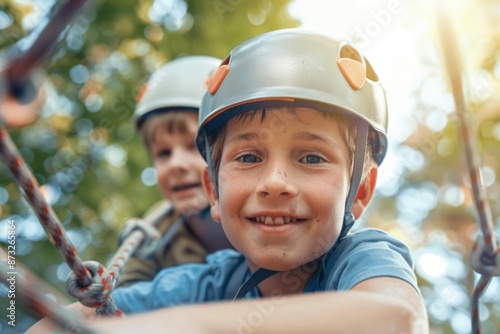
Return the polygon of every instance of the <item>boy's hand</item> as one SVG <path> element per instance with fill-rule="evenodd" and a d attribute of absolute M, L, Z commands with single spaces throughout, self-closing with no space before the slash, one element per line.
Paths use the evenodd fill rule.
<path fill-rule="evenodd" d="M 62 333 L 65 331 L 55 322 L 49 318 L 44 318 L 27 330 L 26 334 L 37 334 L 58 333 Z M 86 307 L 79 303 L 73 303 L 65 308 L 75 313 L 76 317 L 78 317 L 83 323 L 88 324 L 96 320 L 97 319 L 94 308 Z"/>
<path fill-rule="evenodd" d="M 154 333 L 180 333 L 201 334 L 210 332 L 196 321 L 189 313 L 189 308 L 179 307 L 180 308 L 165 309 L 141 314 L 137 316 L 129 316 L 125 318 L 108 318 L 101 321 L 94 322 L 91 327 L 98 333 L 114 334 L 113 333 L 119 334 Z"/>
<path fill-rule="evenodd" d="M 44 95 L 42 91 L 38 90 L 34 99 L 26 103 L 21 102 L 18 98 L 9 93 L 4 96 L 0 95 L 0 124 L 4 124 L 8 127 L 13 128 L 20 128 L 31 124 L 37 120 L 39 110 L 42 106 L 44 101 Z"/>

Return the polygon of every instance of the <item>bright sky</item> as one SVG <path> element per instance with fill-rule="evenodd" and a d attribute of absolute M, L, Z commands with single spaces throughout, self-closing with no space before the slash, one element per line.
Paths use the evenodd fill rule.
<path fill-rule="evenodd" d="M 395 173 L 392 169 L 397 163 L 391 153 L 396 144 L 404 140 L 412 131 L 415 124 L 411 114 L 413 101 L 410 96 L 411 92 L 415 90 L 424 75 L 421 69 L 417 38 L 425 27 L 407 24 L 409 18 L 413 13 L 408 0 L 357 0 L 343 1 L 321 0 L 295 0 L 290 9 L 291 14 L 302 21 L 302 27 L 318 31 L 334 37 L 346 39 L 359 49 L 371 63 L 379 76 L 387 94 L 389 109 L 389 143 L 390 151 L 381 169 L 379 181 L 383 180 L 383 173 Z"/>
<path fill-rule="evenodd" d="M 344 38 L 348 40 L 362 52 L 371 62 L 379 76 L 387 92 L 390 105 L 390 124 L 395 126 L 403 111 L 408 109 L 407 105 L 410 93 L 417 85 L 420 78 L 419 69 L 419 61 L 416 38 L 419 33 L 416 26 L 403 25 L 407 17 L 411 15 L 408 0 L 361 0 L 341 1 L 321 0 L 295 0 L 290 9 L 293 15 L 301 19 L 303 27 L 321 32 L 337 38 Z M 401 138 L 396 133 L 392 133 L 393 141 Z"/>

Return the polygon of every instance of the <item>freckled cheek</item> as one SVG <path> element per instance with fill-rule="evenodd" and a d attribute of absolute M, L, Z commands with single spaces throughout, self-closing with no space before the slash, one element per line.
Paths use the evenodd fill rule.
<path fill-rule="evenodd" d="M 173 195 L 173 194 L 169 186 L 168 186 L 166 181 L 162 181 L 158 180 L 158 186 L 160 190 L 163 194 L 164 196 L 168 197 L 172 197 Z"/>
<path fill-rule="evenodd" d="M 243 176 L 241 173 L 229 172 L 220 172 L 218 181 L 220 193 L 224 193 L 228 194 L 228 197 L 236 196 L 241 193 L 245 192 L 248 189 L 252 187 L 255 183 L 251 181 L 251 178 L 247 175 Z M 231 198 L 228 199 L 231 200 Z"/>
<path fill-rule="evenodd" d="M 157 181 L 159 185 L 161 185 L 165 183 L 168 178 L 168 175 L 165 173 L 157 173 Z"/>
<path fill-rule="evenodd" d="M 230 230 L 234 229 L 236 225 L 240 222 L 242 209 L 244 207 L 248 197 L 237 187 L 230 187 L 233 189 L 227 189 L 221 190 L 219 194 L 220 198 L 219 204 L 221 203 L 220 209 L 221 219 L 223 222 L 223 224 L 229 225 Z"/>
<path fill-rule="evenodd" d="M 233 241 L 237 238 L 238 234 L 238 229 L 239 223 L 238 216 L 237 203 L 233 201 L 221 198 L 221 203 L 225 203 L 224 205 L 220 206 L 221 220 L 222 225 L 224 230 L 228 236 L 231 241 Z"/>
<path fill-rule="evenodd" d="M 342 222 L 344 209 L 344 205 L 337 205 L 334 203 L 326 202 L 319 203 L 315 208 L 317 211 L 318 216 L 315 222 L 324 225 L 328 224 L 329 225 L 338 224 Z"/>
<path fill-rule="evenodd" d="M 334 189 L 334 187 L 326 187 L 328 188 L 322 187 L 318 187 L 310 192 L 309 201 L 315 210 L 318 215 L 317 220 L 325 220 L 329 222 L 329 223 L 341 221 L 344 213 L 345 207 L 345 198 L 341 194 L 340 190 Z M 319 223 L 324 223 L 326 222 L 316 221 Z"/>
<path fill-rule="evenodd" d="M 166 169 L 164 164 L 155 164 L 154 166 L 157 176 L 157 186 L 161 189 L 163 193 L 169 193 L 169 190 L 167 186 L 169 177 L 168 169 L 167 168 Z"/>
<path fill-rule="evenodd" d="M 220 191 L 219 195 L 220 199 L 221 207 L 221 214 L 228 216 L 232 218 L 236 211 L 241 205 L 243 199 L 237 190 L 229 191 L 228 192 L 226 188 L 225 191 Z"/>
<path fill-rule="evenodd" d="M 231 168 L 224 166 L 226 165 L 221 165 L 219 171 L 218 180 L 219 178 L 219 183 L 229 182 L 233 182 L 239 178 L 237 177 L 241 177 L 239 173 L 235 171 L 231 170 Z"/>

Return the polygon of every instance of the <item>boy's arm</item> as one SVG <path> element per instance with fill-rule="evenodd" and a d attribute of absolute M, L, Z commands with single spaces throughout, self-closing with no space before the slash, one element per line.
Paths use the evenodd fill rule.
<path fill-rule="evenodd" d="M 428 321 L 421 297 L 411 285 L 399 279 L 384 277 L 367 280 L 357 285 L 352 291 L 338 292 L 327 292 L 232 302 L 203 304 L 166 309 L 117 320 L 105 320 L 95 327 L 107 333 L 127 333 L 168 331 L 174 333 L 184 333 L 188 331 L 194 333 L 307 333 L 428 333 Z"/>
<path fill-rule="evenodd" d="M 62 330 L 60 326 L 51 319 L 46 317 L 42 319 L 29 328 L 26 334 L 44 334 L 56 332 L 60 332 Z M 96 320 L 95 308 L 84 307 L 81 303 L 77 302 L 70 305 L 65 308 L 75 313 L 77 317 L 85 323 L 88 324 L 88 322 Z"/>
<path fill-rule="evenodd" d="M 407 333 L 429 333 L 427 313 L 420 293 L 412 286 L 408 283 L 398 278 L 384 277 L 379 277 L 366 280 L 356 285 L 351 291 L 371 293 L 373 295 L 377 294 L 382 297 L 394 298 L 397 303 L 402 304 L 405 309 L 409 312 L 410 328 L 411 330 Z"/>

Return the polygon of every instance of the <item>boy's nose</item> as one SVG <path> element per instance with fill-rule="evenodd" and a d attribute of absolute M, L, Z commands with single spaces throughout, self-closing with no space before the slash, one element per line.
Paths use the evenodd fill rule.
<path fill-rule="evenodd" d="M 181 149 L 176 149 L 174 150 L 173 150 L 171 154 L 172 154 L 171 158 L 169 162 L 169 169 L 170 169 L 172 173 L 178 172 L 182 172 L 186 171 L 189 167 L 189 155 Z"/>
<path fill-rule="evenodd" d="M 270 168 L 261 179 L 256 188 L 256 192 L 263 197 L 293 197 L 297 194 L 298 190 L 293 181 L 289 176 L 285 170 L 281 168 Z"/>

